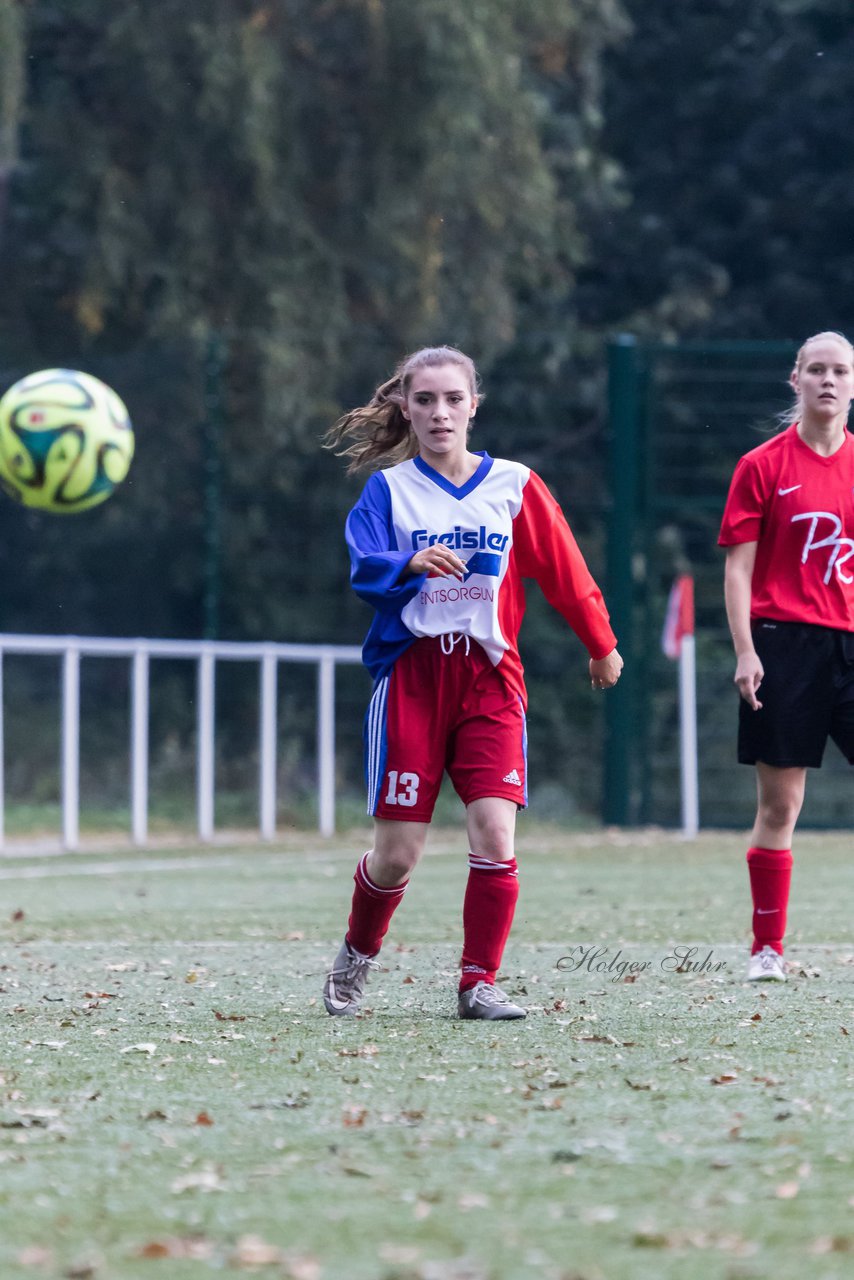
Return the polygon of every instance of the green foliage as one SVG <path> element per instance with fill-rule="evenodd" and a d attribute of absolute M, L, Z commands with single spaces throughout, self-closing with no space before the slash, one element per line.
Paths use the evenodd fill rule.
<path fill-rule="evenodd" d="M 854 45 L 849 6 L 837 0 L 764 0 L 755 4 L 685 5 L 676 0 L 625 0 L 634 25 L 633 37 L 609 55 L 607 77 L 605 146 L 622 166 L 629 200 L 621 215 L 596 229 L 586 313 L 591 322 L 622 323 L 655 340 L 703 336 L 796 338 L 826 328 L 851 329 L 854 313 L 850 299 L 854 281 L 849 234 L 854 201 L 845 158 L 854 76 Z"/>

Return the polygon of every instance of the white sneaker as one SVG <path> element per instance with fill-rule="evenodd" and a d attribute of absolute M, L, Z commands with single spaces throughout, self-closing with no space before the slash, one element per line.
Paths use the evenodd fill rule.
<path fill-rule="evenodd" d="M 786 982 L 785 964 L 782 955 L 769 945 L 765 945 L 760 951 L 750 957 L 747 974 L 747 981 L 769 981 Z"/>

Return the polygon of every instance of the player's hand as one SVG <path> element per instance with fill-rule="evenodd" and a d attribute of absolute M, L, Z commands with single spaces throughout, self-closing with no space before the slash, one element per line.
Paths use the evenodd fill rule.
<path fill-rule="evenodd" d="M 618 682 L 624 663 L 616 648 L 611 653 L 600 659 L 591 659 L 589 663 L 589 670 L 592 688 L 602 690 L 613 687 Z"/>
<path fill-rule="evenodd" d="M 757 698 L 756 694 L 764 675 L 764 669 L 758 656 L 754 650 L 738 656 L 734 681 L 742 698 L 748 703 L 753 710 L 761 710 L 762 704 Z"/>
<path fill-rule="evenodd" d="M 466 570 L 466 565 L 451 547 L 438 543 L 421 550 L 414 555 L 408 563 L 407 570 L 414 575 L 420 575 L 426 573 L 432 576 L 455 577 L 462 580 Z"/>

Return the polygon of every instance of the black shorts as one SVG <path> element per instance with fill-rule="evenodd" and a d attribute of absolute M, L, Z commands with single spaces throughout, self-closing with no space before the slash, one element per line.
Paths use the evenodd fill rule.
<path fill-rule="evenodd" d="M 820 767 L 828 736 L 832 738 L 850 763 L 854 765 L 854 633 L 807 624 L 759 619 L 752 623 L 754 644 L 765 674 L 757 693 L 762 709 L 754 712 L 744 700 L 740 701 L 738 745 L 738 762 L 752 765 L 759 761 L 778 767 Z"/>

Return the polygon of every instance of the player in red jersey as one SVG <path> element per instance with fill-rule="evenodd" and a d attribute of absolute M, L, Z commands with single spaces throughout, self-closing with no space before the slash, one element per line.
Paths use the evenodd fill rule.
<path fill-rule="evenodd" d="M 375 682 L 365 726 L 368 810 L 374 819 L 374 845 L 358 864 L 347 934 L 324 985 L 324 1002 L 330 1015 L 355 1015 L 393 913 L 422 854 L 442 776 L 446 770 L 466 808 L 470 868 L 463 906 L 463 947 L 457 1009 L 461 1017 L 491 1020 L 526 1016 L 494 983 L 519 896 L 514 841 L 516 811 L 526 802 L 525 690 L 516 642 L 524 608 L 523 578 L 533 576 L 588 649 L 591 684 L 601 690 L 616 684 L 622 665 L 602 598 L 558 506 L 541 480 L 525 466 L 469 450 L 469 433 L 478 402 L 478 376 L 470 358 L 453 348 L 425 348 L 407 358 L 367 405 L 344 416 L 329 433 L 329 444 L 350 457 L 350 470 L 385 465 L 371 476 L 346 523 L 354 589 L 376 612 L 362 653 Z"/>
<path fill-rule="evenodd" d="M 854 348 L 842 334 L 827 332 L 810 337 L 801 347 L 790 379 L 796 398 L 787 429 L 745 455 L 735 467 L 718 543 L 727 548 L 724 597 L 737 660 L 734 680 L 741 696 L 738 759 L 756 766 L 758 806 L 747 857 L 753 901 L 753 944 L 747 979 L 785 981 L 783 948 L 792 864 L 792 836 L 803 802 L 807 768 L 820 766 L 828 736 L 854 765 L 854 443 L 846 425 L 854 388 Z"/>

